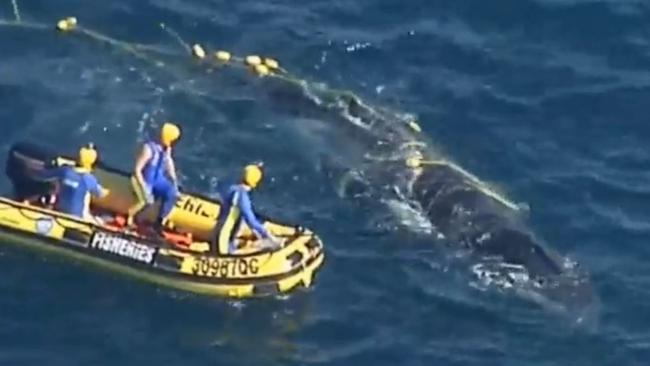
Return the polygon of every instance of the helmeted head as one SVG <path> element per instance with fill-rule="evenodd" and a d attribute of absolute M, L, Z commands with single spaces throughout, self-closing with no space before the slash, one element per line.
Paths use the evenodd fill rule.
<path fill-rule="evenodd" d="M 258 186 L 263 176 L 263 173 L 261 164 L 249 164 L 244 168 L 242 176 L 242 183 L 251 188 L 254 189 Z"/>
<path fill-rule="evenodd" d="M 166 147 L 170 147 L 176 140 L 180 138 L 181 133 L 180 128 L 176 125 L 170 122 L 163 123 L 160 133 L 160 141 L 162 145 Z"/>
<path fill-rule="evenodd" d="M 88 144 L 88 145 L 83 147 L 79 150 L 78 159 L 78 164 L 81 168 L 91 170 L 97 159 L 97 152 L 92 144 Z"/>

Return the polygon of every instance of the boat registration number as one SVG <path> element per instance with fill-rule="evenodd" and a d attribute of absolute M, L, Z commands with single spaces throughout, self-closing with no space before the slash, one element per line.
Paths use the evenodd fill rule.
<path fill-rule="evenodd" d="M 258 274 L 259 270 L 259 262 L 257 258 L 214 258 L 202 257 L 195 260 L 191 270 L 193 274 L 201 276 L 218 277 L 224 278 L 233 277 L 239 277 Z"/>

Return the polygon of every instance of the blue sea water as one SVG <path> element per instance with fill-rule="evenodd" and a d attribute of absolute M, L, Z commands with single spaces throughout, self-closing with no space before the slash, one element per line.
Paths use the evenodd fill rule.
<path fill-rule="evenodd" d="M 325 240 L 327 259 L 313 289 L 282 298 L 238 301 L 205 298 L 143 284 L 72 263 L 3 245 L 0 249 L 0 365 L 398 365 L 647 365 L 650 354 L 650 282 L 649 251 L 650 153 L 646 110 L 650 96 L 650 4 L 637 0 L 369 1 L 267 1 L 167 0 L 94 2 L 29 0 L 18 3 L 22 20 L 50 24 L 74 14 L 82 25 L 115 38 L 167 50 L 141 59 L 121 48 L 73 34 L 11 26 L 0 26 L 0 145 L 3 162 L 10 144 L 23 139 L 39 140 L 71 149 L 90 140 L 100 146 L 103 161 L 128 169 L 138 140 L 166 118 L 182 122 L 183 140 L 176 152 L 184 186 L 194 191 L 213 192 L 217 181 L 234 177 L 244 162 L 264 159 L 268 176 L 255 200 L 265 213 L 309 226 Z M 248 74 L 208 68 L 184 55 L 182 47 L 159 27 L 161 22 L 177 31 L 185 41 L 244 55 L 256 53 L 273 56 L 288 70 L 311 83 L 324 83 L 335 89 L 350 90 L 371 105 L 415 115 L 428 139 L 462 166 L 530 207 L 528 224 L 556 250 L 581 264 L 589 273 L 600 303 L 597 321 L 590 328 L 578 327 L 534 304 L 495 289 L 477 288 L 460 263 L 439 258 L 435 244 L 393 228 L 390 212 L 337 197 L 333 183 L 317 170 L 313 156 L 324 149 L 355 152 L 354 136 L 339 141 L 346 124 L 334 111 L 317 111 L 302 94 L 280 91 Z M 0 5 L 2 19 L 14 18 L 10 0 Z M 8 181 L 2 180 L 0 190 L 9 190 Z"/>

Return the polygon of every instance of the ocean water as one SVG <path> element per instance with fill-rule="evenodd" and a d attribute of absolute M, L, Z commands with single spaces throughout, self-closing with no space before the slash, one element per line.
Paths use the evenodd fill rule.
<path fill-rule="evenodd" d="M 649 225 L 650 137 L 646 111 L 650 97 L 650 4 L 639 0 L 397 1 L 265 1 L 167 0 L 94 2 L 29 0 L 18 3 L 22 21 L 49 25 L 46 30 L 0 24 L 0 159 L 4 160 L 10 144 L 29 138 L 70 149 L 92 140 L 104 161 L 129 169 L 137 142 L 167 118 L 183 124 L 183 139 L 175 152 L 184 188 L 212 193 L 217 183 L 236 177 L 243 163 L 264 159 L 268 175 L 256 197 L 256 206 L 267 214 L 309 226 L 325 240 L 327 258 L 313 288 L 287 297 L 239 301 L 200 297 L 132 281 L 77 264 L 3 245 L 0 249 L 0 365 L 206 365 L 647 365 L 650 354 L 650 274 Z M 391 110 L 397 118 L 415 117 L 432 144 L 463 167 L 530 207 L 528 223 L 551 247 L 575 261 L 588 272 L 599 301 L 596 319 L 586 328 L 509 293 L 475 285 L 463 263 L 443 256 L 433 240 L 411 234 L 386 207 L 371 207 L 337 196 L 335 186 L 317 168 L 314 158 L 322 153 L 357 154 L 364 137 L 349 133 L 349 122 L 333 108 L 320 108 L 301 90 L 227 68 L 210 68 L 184 54 L 183 46 L 159 26 L 163 22 L 185 41 L 237 53 L 270 55 L 306 84 L 352 91 L 370 105 Z M 75 15 L 82 26 L 119 39 L 156 48 L 138 53 L 76 34 L 58 34 L 51 29 L 58 19 Z M 10 0 L 0 4 L 1 19 L 15 18 Z M 10 183 L 3 179 L 0 188 L 7 192 Z"/>

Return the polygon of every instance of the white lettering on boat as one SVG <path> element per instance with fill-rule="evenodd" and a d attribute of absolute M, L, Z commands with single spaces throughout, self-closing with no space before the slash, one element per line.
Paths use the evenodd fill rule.
<path fill-rule="evenodd" d="M 91 243 L 91 247 L 106 252 L 133 259 L 137 261 L 149 264 L 152 262 L 156 249 L 121 237 L 102 232 L 97 232 L 93 237 Z"/>

